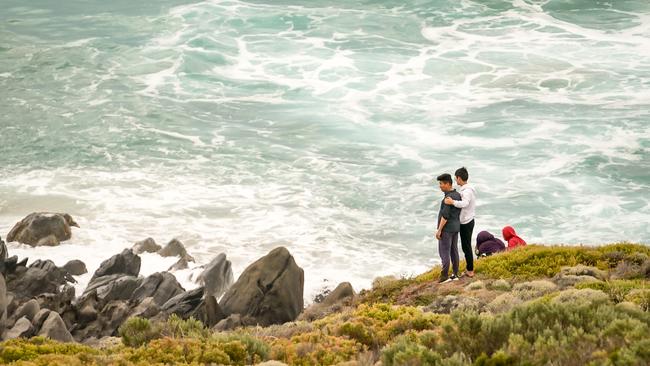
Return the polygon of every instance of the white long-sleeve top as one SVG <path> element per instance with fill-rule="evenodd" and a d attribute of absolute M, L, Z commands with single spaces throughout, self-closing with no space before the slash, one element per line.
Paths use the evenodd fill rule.
<path fill-rule="evenodd" d="M 473 186 L 467 183 L 460 187 L 460 192 L 462 199 L 461 201 L 454 201 L 454 206 L 462 209 L 460 215 L 460 224 L 466 224 L 470 222 L 474 219 L 475 215 L 476 199 L 476 192 Z"/>

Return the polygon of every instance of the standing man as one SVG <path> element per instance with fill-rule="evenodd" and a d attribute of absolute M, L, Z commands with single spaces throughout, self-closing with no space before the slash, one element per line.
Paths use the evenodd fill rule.
<path fill-rule="evenodd" d="M 452 179 L 450 174 L 445 173 L 437 177 L 437 181 L 439 182 L 439 186 L 445 197 L 441 203 L 438 219 L 438 227 L 436 235 L 438 242 L 439 253 L 442 263 L 442 268 L 439 283 L 446 283 L 454 280 L 458 280 L 459 262 L 458 245 L 458 235 L 460 228 L 460 209 L 452 205 L 448 205 L 444 203 L 445 199 L 450 198 L 454 200 L 461 200 L 461 196 L 453 187 Z M 451 259 L 453 273 L 449 278 L 449 269 Z"/>
<path fill-rule="evenodd" d="M 455 178 L 457 183 L 460 187 L 460 193 L 462 200 L 453 199 L 450 197 L 445 198 L 444 204 L 462 209 L 460 216 L 460 232 L 461 246 L 465 256 L 466 262 L 466 270 L 465 274 L 470 277 L 474 276 L 473 254 L 471 242 L 473 233 L 476 201 L 476 193 L 474 187 L 468 184 L 468 170 L 464 167 L 455 170 Z"/>

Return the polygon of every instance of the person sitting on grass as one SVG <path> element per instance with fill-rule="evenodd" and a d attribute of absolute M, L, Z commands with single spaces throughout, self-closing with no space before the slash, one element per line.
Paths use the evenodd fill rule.
<path fill-rule="evenodd" d="M 489 256 L 495 253 L 505 251 L 506 249 L 504 242 L 497 238 L 487 231 L 482 231 L 477 235 L 476 242 L 476 253 L 477 257 L 482 257 Z"/>
<path fill-rule="evenodd" d="M 517 247 L 526 246 L 526 242 L 521 238 L 517 235 L 513 227 L 509 226 L 505 226 L 502 231 L 503 237 L 508 243 L 508 245 L 507 250 L 511 250 Z"/>

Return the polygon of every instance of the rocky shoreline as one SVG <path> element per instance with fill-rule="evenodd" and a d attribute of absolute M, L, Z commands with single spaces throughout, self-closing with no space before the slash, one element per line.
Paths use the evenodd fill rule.
<path fill-rule="evenodd" d="M 119 328 L 127 319 L 137 317 L 162 322 L 172 315 L 185 319 L 196 318 L 206 327 L 219 331 L 254 325 L 267 326 L 296 320 L 303 310 L 304 273 L 286 248 L 278 247 L 253 263 L 234 281 L 231 263 L 223 252 L 203 267 L 202 271 L 194 280 L 199 287 L 187 292 L 169 271 L 158 272 L 146 277 L 140 276 L 141 259 L 139 253 L 156 253 L 164 257 L 178 257 L 179 261 L 168 270 L 185 269 L 194 259 L 179 240 L 174 239 L 162 248 L 150 237 L 103 261 L 82 293 L 75 295 L 74 276 L 87 272 L 85 264 L 77 259 L 59 268 L 51 260 L 29 262 L 27 258 L 9 257 L 6 245 L 0 241 L 0 312 L 4 320 L 0 325 L 3 340 L 41 336 L 64 342 L 94 343 L 102 338 L 117 336 Z M 70 226 L 78 226 L 69 214 L 33 213 L 18 222 L 7 238 L 34 246 L 55 245 L 71 237 Z M 349 284 L 345 284 L 321 301 L 323 306 L 354 294 Z"/>
<path fill-rule="evenodd" d="M 650 365 L 650 246 L 622 242 L 598 247 L 529 245 L 475 261 L 475 277 L 438 285 L 439 267 L 412 278 L 377 277 L 370 289 L 355 293 L 349 283 L 343 283 L 305 309 L 303 299 L 304 273 L 286 248 L 278 247 L 253 263 L 235 281 L 226 254 L 219 254 L 193 279 L 200 287 L 186 291 L 169 271 L 140 276 L 140 253 L 163 253 L 191 262 L 191 257 L 176 239 L 163 248 L 149 238 L 103 261 L 80 296 L 74 293 L 73 274 L 83 272 L 85 266 L 77 260 L 59 268 L 50 261 L 9 258 L 4 243 L 0 243 L 1 258 L 0 297 L 4 341 L 0 343 L 0 364 L 28 366 L 37 365 L 261 365 L 272 366 L 295 365 L 386 366 L 441 365 L 475 366 L 496 365 Z"/>

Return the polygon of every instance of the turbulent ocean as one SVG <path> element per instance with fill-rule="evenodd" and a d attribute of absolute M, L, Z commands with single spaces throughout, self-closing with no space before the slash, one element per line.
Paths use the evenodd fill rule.
<path fill-rule="evenodd" d="M 650 2 L 581 0 L 257 1 L 101 1 L 3 0 L 0 13 L 0 235 L 4 238 L 14 224 L 32 211 L 69 212 L 81 226 L 62 246 L 33 248 L 15 243 L 8 244 L 11 256 L 52 259 L 59 266 L 71 259 L 83 259 L 91 273 L 79 278 L 81 288 L 101 261 L 149 236 L 161 244 L 178 237 L 198 261 L 175 275 L 188 287 L 191 268 L 205 263 L 223 251 L 232 262 L 235 276 L 274 247 L 286 246 L 305 270 L 306 299 L 345 280 L 359 290 L 381 275 L 412 275 L 439 263 L 434 232 L 441 194 L 434 177 L 466 165 L 479 195 L 475 233 L 484 229 L 499 234 L 503 226 L 511 224 L 528 243 L 579 245 L 626 241 L 650 243 Z M 165 270 L 176 260 L 145 253 L 142 274 Z"/>

